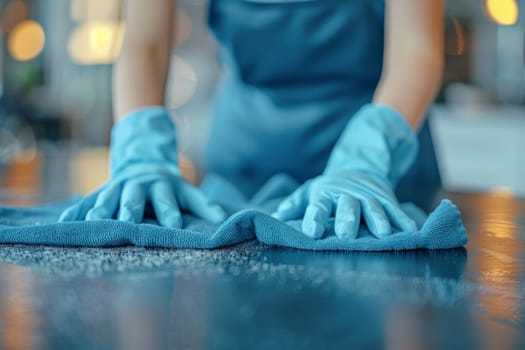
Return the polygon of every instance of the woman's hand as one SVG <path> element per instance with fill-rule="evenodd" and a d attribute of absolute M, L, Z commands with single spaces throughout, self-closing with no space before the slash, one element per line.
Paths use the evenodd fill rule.
<path fill-rule="evenodd" d="M 188 211 L 194 215 L 211 222 L 219 222 L 225 219 L 226 215 L 222 208 L 210 202 L 200 190 L 185 181 L 178 172 L 163 167 L 153 167 L 149 164 L 138 164 L 129 170 L 125 176 L 111 179 L 98 190 L 84 198 L 63 212 L 59 221 L 94 220 L 114 219 L 138 224 L 142 222 L 147 203 L 152 205 L 157 220 L 161 226 L 172 228 L 181 228 L 183 225 L 181 209 Z"/>
<path fill-rule="evenodd" d="M 415 222 L 402 211 L 394 193 L 395 186 L 401 177 L 407 172 L 414 160 L 418 150 L 417 138 L 405 119 L 390 107 L 373 105 L 367 105 L 358 112 L 349 123 L 331 154 L 328 164 L 323 174 L 307 182 L 281 203 L 273 216 L 282 220 L 303 219 L 302 230 L 305 234 L 313 238 L 321 238 L 325 230 L 329 218 L 335 217 L 334 231 L 339 238 L 356 238 L 362 217 L 371 233 L 380 238 L 393 232 L 392 227 L 405 231 L 413 231 L 417 229 Z"/>
<path fill-rule="evenodd" d="M 110 167 L 110 180 L 100 188 L 63 212 L 59 221 L 117 219 L 121 221 L 136 223 L 142 222 L 147 203 L 151 205 L 160 225 L 172 228 L 179 228 L 183 226 L 181 209 L 184 209 L 201 218 L 214 222 L 219 222 L 225 219 L 226 215 L 222 208 L 210 202 L 200 190 L 186 182 L 182 177 L 177 164 L 177 152 L 174 125 L 163 107 L 150 107 L 133 112 L 114 126 L 111 138 Z"/>
<path fill-rule="evenodd" d="M 402 231 L 413 231 L 417 229 L 415 222 L 406 215 L 400 207 L 389 180 L 385 177 L 367 173 L 362 171 L 343 170 L 327 175 L 321 175 L 305 183 L 279 205 L 278 211 L 273 215 L 280 220 L 290 220 L 303 218 L 302 231 L 308 236 L 315 238 L 321 238 L 326 229 L 329 218 L 335 217 L 334 228 L 335 234 L 340 238 L 356 238 L 362 217 L 371 233 L 380 238 L 392 233 L 392 226 Z"/>

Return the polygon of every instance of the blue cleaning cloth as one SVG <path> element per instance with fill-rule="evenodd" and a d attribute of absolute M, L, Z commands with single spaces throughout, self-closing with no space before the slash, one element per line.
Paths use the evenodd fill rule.
<path fill-rule="evenodd" d="M 62 211 L 79 199 L 30 208 L 16 208 L 0 207 L 0 243 L 40 244 L 45 245 L 106 247 L 111 246 L 132 245 L 148 247 L 209 249 L 232 245 L 255 239 L 267 244 L 313 250 L 341 250 L 370 251 L 455 248 L 467 243 L 467 234 L 463 226 L 458 208 L 450 201 L 445 200 L 427 217 L 421 210 L 411 204 L 403 204 L 403 210 L 416 221 L 419 231 L 415 232 L 396 232 L 390 236 L 378 239 L 368 232 L 366 225 L 362 224 L 357 239 L 343 239 L 336 237 L 333 228 L 333 218 L 329 223 L 324 237 L 320 239 L 312 239 L 300 232 L 301 221 L 297 220 L 284 223 L 271 217 L 270 213 L 275 210 L 281 199 L 293 191 L 298 186 L 294 181 L 284 175 L 278 175 L 268 181 L 250 201 L 246 200 L 238 190 L 222 178 L 215 176 L 208 177 L 202 185 L 202 190 L 209 196 L 221 204 L 231 216 L 221 224 L 214 224 L 189 215 L 183 215 L 184 229 L 170 229 L 159 226 L 153 218 L 145 219 L 145 223 L 135 224 L 113 220 L 64 222 L 56 223 Z"/>

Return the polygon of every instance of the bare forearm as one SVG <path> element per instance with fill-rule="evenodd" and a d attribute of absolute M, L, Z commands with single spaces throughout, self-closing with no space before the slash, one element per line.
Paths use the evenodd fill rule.
<path fill-rule="evenodd" d="M 114 68 L 113 83 L 114 119 L 118 120 L 131 111 L 142 107 L 164 105 L 165 87 L 169 68 L 174 22 L 174 13 L 176 4 L 175 0 L 155 0 L 155 7 L 149 1 L 137 0 L 126 0 L 124 13 L 126 30 L 121 51 Z"/>
<path fill-rule="evenodd" d="M 400 57 L 396 67 L 388 73 L 383 75 L 376 91 L 373 102 L 376 104 L 387 105 L 392 107 L 401 113 L 407 120 L 413 129 L 417 130 L 421 123 L 427 109 L 434 99 L 438 91 L 442 79 L 443 61 L 434 55 L 427 53 L 415 53 L 411 54 L 407 54 L 407 57 Z"/>
<path fill-rule="evenodd" d="M 418 128 L 429 106 L 435 98 L 441 82 L 443 69 L 443 0 L 424 1 L 416 0 L 388 0 L 387 4 L 385 32 L 385 46 L 384 63 L 382 76 L 374 97 L 374 103 L 388 105 L 399 111 L 407 120 L 414 130 Z"/>
<path fill-rule="evenodd" d="M 143 49 L 132 52 L 128 52 L 120 57 L 114 68 L 113 89 L 114 111 L 114 117 L 116 121 L 132 110 L 147 106 L 156 106 L 164 104 L 164 99 L 166 79 L 168 70 L 168 64 L 161 64 L 158 53 L 153 49 Z"/>

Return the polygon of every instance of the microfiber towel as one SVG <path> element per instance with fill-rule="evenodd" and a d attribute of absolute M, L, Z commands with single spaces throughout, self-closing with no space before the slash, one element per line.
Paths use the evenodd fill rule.
<path fill-rule="evenodd" d="M 407 203 L 402 205 L 404 211 L 417 222 L 419 230 L 415 232 L 395 232 L 390 236 L 379 239 L 370 234 L 365 225 L 361 224 L 357 239 L 341 239 L 335 236 L 333 229 L 333 219 L 327 223 L 327 231 L 322 239 L 311 239 L 300 232 L 301 221 L 297 220 L 284 223 L 271 217 L 270 213 L 277 207 L 281 199 L 292 192 L 299 185 L 287 176 L 278 175 L 269 180 L 251 200 L 247 200 L 234 186 L 218 176 L 210 175 L 202 184 L 202 190 L 209 196 L 223 206 L 231 216 L 221 224 L 213 224 L 187 214 L 183 215 L 184 229 L 172 229 L 159 226 L 154 217 L 146 218 L 140 225 L 113 220 L 57 222 L 62 211 L 79 199 L 29 208 L 0 207 L 0 243 L 103 247 L 129 245 L 148 247 L 209 249 L 232 245 L 255 239 L 267 244 L 312 250 L 338 250 L 371 251 L 424 249 L 443 249 L 459 247 L 467 243 L 467 234 L 463 226 L 459 211 L 451 201 L 443 200 L 435 210 L 427 216 L 413 204 Z"/>

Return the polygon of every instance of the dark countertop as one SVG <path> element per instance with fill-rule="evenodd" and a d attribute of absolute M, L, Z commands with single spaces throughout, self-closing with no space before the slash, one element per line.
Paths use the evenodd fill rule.
<path fill-rule="evenodd" d="M 266 246 L 252 241 L 233 248 L 208 251 L 149 249 L 126 247 L 107 249 L 0 245 L 0 349 L 44 348 L 211 349 L 289 348 L 294 349 L 348 348 L 433 349 L 525 349 L 525 201 L 503 196 L 448 193 L 449 197 L 460 207 L 470 240 L 466 250 L 393 252 L 377 253 L 311 252 Z"/>

